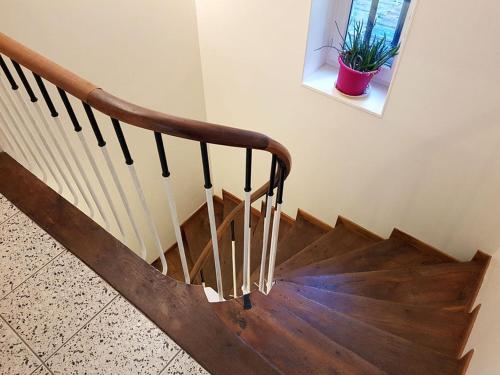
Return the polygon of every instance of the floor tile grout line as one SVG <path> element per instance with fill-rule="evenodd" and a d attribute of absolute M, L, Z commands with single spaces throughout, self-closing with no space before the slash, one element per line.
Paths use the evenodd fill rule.
<path fill-rule="evenodd" d="M 12 218 L 22 212 L 16 207 L 17 212 L 16 212 L 3 221 L 1 223 L 0 221 L 0 226 L 1 226 Z"/>
<path fill-rule="evenodd" d="M 8 322 L 4 317 L 0 315 L 0 320 L 2 320 L 23 343 L 35 357 L 39 360 L 41 364 L 46 366 L 47 367 L 44 362 L 41 358 L 28 344 L 21 336 Z M 40 366 L 39 366 L 35 369 L 34 369 L 32 373 L 40 368 Z"/>
<path fill-rule="evenodd" d="M 83 324 L 82 324 L 80 328 L 76 331 L 65 341 L 49 356 L 44 360 L 47 361 L 51 358 L 74 337 L 85 327 L 89 324 L 103 311 L 121 295 L 119 293 L 115 291 L 117 294 L 107 303 L 95 314 L 88 320 Z"/>
<path fill-rule="evenodd" d="M 179 349 L 178 351 L 167 363 L 158 373 L 158 375 L 161 375 L 168 367 L 172 362 L 179 354 L 183 349 L 179 347 Z"/>
<path fill-rule="evenodd" d="M 1 298 L 0 296 L 0 301 L 4 300 L 4 299 L 10 295 L 15 291 L 22 285 L 37 275 L 40 271 L 44 269 L 52 262 L 62 254 L 66 251 L 67 252 L 69 251 L 65 248 L 44 264 L 38 269 L 30 275 L 18 285 Z"/>

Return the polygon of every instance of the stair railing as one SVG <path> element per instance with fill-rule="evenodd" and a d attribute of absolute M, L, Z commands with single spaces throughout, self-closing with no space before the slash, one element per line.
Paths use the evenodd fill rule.
<path fill-rule="evenodd" d="M 200 272 L 211 254 L 214 259 L 219 299 L 223 300 L 223 285 L 219 255 L 219 241 L 239 213 L 243 210 L 244 214 L 243 295 L 250 293 L 250 253 L 251 203 L 265 195 L 266 203 L 262 261 L 260 268 L 259 289 L 268 293 L 272 285 L 276 254 L 284 182 L 291 169 L 291 158 L 286 148 L 272 139 L 260 133 L 177 117 L 150 110 L 125 101 L 110 94 L 5 35 L 0 32 L 0 67 L 3 74 L 0 78 L 0 134 L 5 140 L 4 148 L 19 162 L 47 184 L 51 184 L 60 195 L 67 191 L 73 204 L 78 207 L 80 195 L 85 203 L 86 211 L 95 220 L 99 220 L 94 209 L 94 205 L 106 230 L 110 231 L 111 224 L 104 205 L 83 166 L 80 154 L 74 150 L 64 130 L 57 108 L 46 87 L 45 80 L 55 86 L 89 164 L 98 182 L 98 188 L 104 196 L 122 240 L 127 238 L 123 219 L 119 214 L 107 185 L 88 143 L 82 133 L 81 121 L 77 117 L 68 94 L 81 102 L 114 185 L 140 247 L 141 256 L 145 259 L 147 249 L 123 187 L 106 146 L 106 142 L 93 111 L 98 111 L 110 118 L 136 193 L 154 239 L 156 250 L 161 261 L 163 274 L 167 274 L 168 266 L 159 234 L 140 181 L 121 124 L 127 124 L 153 132 L 172 223 L 178 246 L 185 282 L 190 283 Z M 205 183 L 205 190 L 210 226 L 211 239 L 189 271 L 172 186 L 171 173 L 169 169 L 162 134 L 199 142 Z M 228 214 L 220 226 L 216 227 L 213 194 L 208 153 L 208 144 L 222 145 L 246 149 L 246 159 L 244 201 Z M 252 193 L 251 184 L 252 150 L 268 151 L 272 156 L 270 181 Z M 35 92 L 24 71 L 30 71 L 43 98 L 52 121 L 48 120 Z M 269 238 L 274 191 L 277 187 L 277 196 L 270 239 Z M 269 240 L 270 245 L 267 278 L 264 274 Z M 16 79 L 3 56 L 8 57 L 17 75 Z M 54 134 L 52 128 L 56 128 L 63 145 Z M 23 85 L 25 96 L 19 88 L 18 79 Z M 4 77 L 10 85 L 10 91 L 4 83 Z M 236 294 L 235 280 L 233 276 L 233 289 Z"/>

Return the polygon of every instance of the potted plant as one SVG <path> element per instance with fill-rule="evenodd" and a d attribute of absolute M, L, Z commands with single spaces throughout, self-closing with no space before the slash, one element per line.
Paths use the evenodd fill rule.
<path fill-rule="evenodd" d="M 342 41 L 340 47 L 326 46 L 334 48 L 338 51 L 339 73 L 337 78 L 336 87 L 340 92 L 350 96 L 359 96 L 365 93 L 372 78 L 380 71 L 381 67 L 398 54 L 400 45 L 392 47 L 386 45 L 386 36 L 369 38 L 365 37 L 365 31 L 363 26 L 363 22 L 355 22 L 352 32 L 349 32 L 345 38 L 340 33 Z"/>

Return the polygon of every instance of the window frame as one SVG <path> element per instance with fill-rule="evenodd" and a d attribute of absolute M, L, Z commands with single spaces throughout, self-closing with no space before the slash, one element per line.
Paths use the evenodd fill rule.
<path fill-rule="evenodd" d="M 352 10 L 352 5 L 354 0 L 335 0 L 333 4 L 332 14 L 334 19 L 330 31 L 330 40 L 332 46 L 339 46 L 342 40 L 337 29 L 336 23 L 342 35 L 346 35 Z M 408 20 L 408 14 L 411 4 L 414 0 L 403 0 L 403 3 L 394 36 L 393 42 L 400 43 L 404 32 L 405 26 Z M 399 55 L 394 58 L 391 66 L 385 65 L 381 67 L 380 71 L 373 79 L 373 81 L 387 87 L 389 86 L 393 77 Z M 367 28 L 370 28 L 370 34 L 373 29 L 375 19 L 378 8 L 379 0 L 372 0 L 372 6 L 370 10 L 370 14 Z M 338 58 L 339 55 L 336 49 L 330 47 L 326 59 L 327 63 L 334 66 L 339 67 Z"/>

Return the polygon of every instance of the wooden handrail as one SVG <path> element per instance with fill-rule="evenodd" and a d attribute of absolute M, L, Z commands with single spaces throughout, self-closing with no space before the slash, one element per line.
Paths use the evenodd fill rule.
<path fill-rule="evenodd" d="M 276 155 L 280 161 L 284 164 L 287 176 L 291 168 L 291 157 L 288 151 L 283 145 L 263 134 L 255 132 L 189 119 L 182 118 L 147 109 L 128 102 L 112 95 L 103 90 L 96 85 L 82 78 L 0 32 L 0 52 L 50 82 L 107 115 L 128 124 L 174 136 L 209 143 L 244 148 L 250 148 L 264 150 Z"/>
<path fill-rule="evenodd" d="M 275 155 L 285 169 L 283 179 L 287 177 L 291 169 L 291 155 L 283 145 L 271 138 L 261 133 L 195 120 L 178 117 L 151 110 L 128 102 L 108 93 L 98 86 L 82 78 L 0 32 L 0 52 L 68 93 L 88 104 L 92 107 L 105 114 L 124 123 L 172 136 L 208 143 L 243 148 L 260 149 Z M 217 237 L 220 239 L 238 213 L 244 208 L 243 201 L 232 210 L 217 229 Z M 193 279 L 206 262 L 212 249 L 212 241 L 209 241 L 198 258 L 190 274 Z M 269 181 L 251 195 L 252 202 L 264 195 L 268 189 Z"/>

